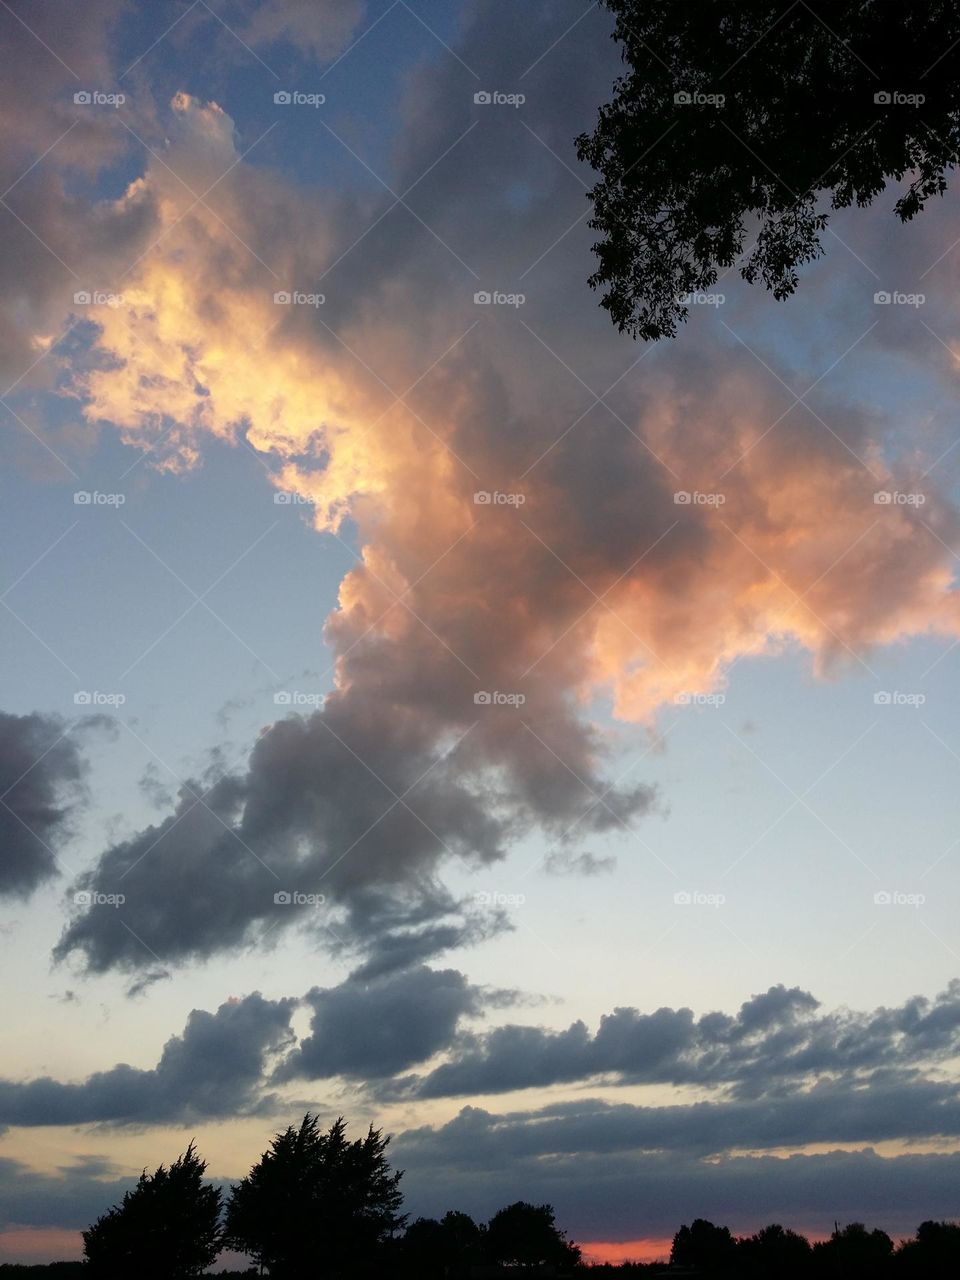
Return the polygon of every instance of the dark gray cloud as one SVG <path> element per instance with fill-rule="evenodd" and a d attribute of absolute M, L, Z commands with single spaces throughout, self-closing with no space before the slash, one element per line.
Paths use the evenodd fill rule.
<path fill-rule="evenodd" d="M 496 1093 L 609 1076 L 618 1082 L 725 1085 L 742 1097 L 775 1093 L 788 1084 L 828 1073 L 852 1073 L 913 1067 L 922 1062 L 946 1059 L 960 1052 L 960 981 L 955 981 L 933 1001 L 917 996 L 896 1008 L 862 1012 L 845 1011 L 821 1013 L 815 997 L 799 989 L 776 986 L 744 1003 L 735 1016 L 714 1012 L 695 1018 L 691 1010 L 662 1008 L 648 1015 L 631 1008 L 620 1008 L 602 1018 L 594 1035 L 581 1020 L 560 1031 L 510 1024 L 489 1031 L 411 1087 L 421 1097 Z"/>
<path fill-rule="evenodd" d="M 0 895 L 26 896 L 39 885 L 58 873 L 58 853 L 71 832 L 71 820 L 82 797 L 85 764 L 74 736 L 59 718 L 36 713 L 21 716 L 0 712 Z"/>
<path fill-rule="evenodd" d="M 953 1216 L 960 1187 L 960 1154 L 916 1154 L 882 1157 L 870 1148 L 813 1155 L 727 1155 L 707 1158 L 677 1149 L 656 1149 L 662 1132 L 617 1107 L 607 1116 L 601 1104 L 586 1103 L 564 1118 L 534 1112 L 502 1117 L 468 1107 L 442 1128 L 409 1131 L 398 1136 L 391 1150 L 406 1174 L 404 1183 L 410 1212 L 434 1214 L 454 1205 L 482 1219 L 515 1197 L 553 1203 L 561 1223 L 579 1240 L 669 1238 L 681 1223 L 699 1215 L 729 1224 L 735 1232 L 749 1232 L 774 1219 L 811 1232 L 828 1234 L 834 1221 L 863 1220 L 896 1233 L 911 1233 L 922 1218 Z M 856 1129 L 839 1121 L 843 1104 L 836 1100 L 837 1128 Z M 748 1133 L 733 1141 L 741 1150 L 749 1141 Z M 901 1129 L 912 1128 L 901 1112 Z M 906 1096 L 889 1105 L 909 1105 Z"/>
<path fill-rule="evenodd" d="M 416 1160 L 429 1154 L 441 1164 L 456 1162 L 458 1152 L 469 1152 L 464 1161 L 469 1168 L 495 1171 L 499 1162 L 579 1155 L 613 1156 L 627 1152 L 670 1152 L 704 1159 L 733 1151 L 787 1149 L 819 1144 L 855 1144 L 902 1140 L 916 1142 L 960 1135 L 960 1088 L 954 1083 L 892 1077 L 876 1080 L 868 1090 L 846 1082 L 828 1082 L 780 1099 L 775 1107 L 766 1099 L 726 1099 L 679 1105 L 643 1106 L 585 1098 L 531 1110 L 496 1114 L 468 1105 L 455 1119 L 437 1129 L 428 1127 L 407 1132 L 402 1139 L 405 1154 Z"/>
<path fill-rule="evenodd" d="M 170 1037 L 155 1068 L 144 1071 L 124 1064 L 93 1074 L 80 1083 L 68 1084 L 45 1078 L 24 1082 L 0 1081 L 0 1124 L 22 1126 L 87 1124 L 91 1123 L 146 1124 L 230 1116 L 255 1112 L 271 1105 L 271 1098 L 260 1090 L 269 1056 L 286 1048 L 290 1040 L 289 1020 L 297 1001 L 290 999 L 270 1001 L 256 992 L 242 999 L 227 1001 L 214 1013 L 192 1010 L 182 1034 Z"/>
<path fill-rule="evenodd" d="M 172 975 L 168 969 L 157 968 L 152 970 L 148 970 L 140 974 L 127 986 L 125 993 L 128 998 L 136 998 L 146 993 L 149 988 L 157 983 L 170 979 Z"/>
<path fill-rule="evenodd" d="M 468 731 L 475 720 L 474 679 L 452 659 L 427 673 L 421 656 L 369 638 L 350 654 L 351 683 L 329 697 L 323 712 L 277 722 L 258 739 L 245 774 L 227 774 L 210 785 L 198 781 L 182 789 L 176 809 L 164 821 L 107 850 L 76 886 L 91 893 L 125 896 L 120 908 L 92 908 L 73 919 L 56 950 L 59 958 L 78 950 L 92 970 L 198 958 L 244 944 L 288 922 L 314 926 L 330 946 L 362 944 L 377 965 L 410 963 L 500 924 L 492 913 L 465 915 L 435 878 L 441 862 L 456 855 L 477 866 L 502 858 L 508 838 L 534 821 L 558 832 L 588 812 L 584 825 L 601 830 L 617 826 L 650 803 L 644 786 L 611 791 L 597 806 L 599 749 L 593 733 L 568 711 L 543 731 L 566 739 L 565 760 L 573 758 L 584 781 L 579 787 L 546 751 L 535 757 L 504 719 L 493 716 L 473 747 Z M 276 894 L 324 895 L 322 905 L 275 900 Z M 505 758 L 517 760 L 517 770 L 488 776 Z M 445 752 L 442 743 L 452 729 L 462 741 Z"/>
<path fill-rule="evenodd" d="M 63 1167 L 55 1173 L 42 1173 L 15 1159 L 0 1156 L 0 1228 L 53 1226 L 71 1229 L 83 1229 L 114 1203 L 136 1182 L 136 1176 L 120 1175 L 116 1167 L 98 1155 L 79 1156 L 73 1165 Z"/>
<path fill-rule="evenodd" d="M 376 1079 L 393 1075 L 451 1046 L 463 1017 L 481 1012 L 482 990 L 469 984 L 462 973 L 455 970 L 437 970 L 421 967 L 368 982 L 352 979 L 334 988 L 315 988 L 304 997 L 313 1010 L 310 1034 L 284 1063 L 278 1079 L 295 1077 L 320 1078 L 340 1075 L 351 1078 Z"/>

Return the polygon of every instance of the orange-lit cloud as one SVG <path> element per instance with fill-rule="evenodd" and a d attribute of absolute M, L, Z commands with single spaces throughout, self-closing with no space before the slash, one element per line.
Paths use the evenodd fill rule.
<path fill-rule="evenodd" d="M 926 632 L 960 635 L 950 542 L 958 531 L 954 509 L 913 471 L 887 462 L 862 413 L 843 403 L 817 411 L 783 397 L 745 356 L 702 358 L 670 353 L 626 384 L 615 415 L 557 383 L 556 365 L 535 328 L 458 303 L 445 291 L 426 299 L 414 263 L 399 263 L 358 296 L 326 272 L 356 239 L 356 223 L 335 200 L 310 198 L 242 158 L 230 118 L 219 106 L 176 95 L 168 147 L 126 196 L 158 210 L 158 235 L 123 281 L 123 304 L 90 309 L 99 329 L 95 362 L 73 381 L 88 418 L 112 423 L 160 468 L 198 465 L 208 438 L 245 443 L 263 458 L 273 484 L 311 501 L 317 529 L 336 536 L 349 515 L 362 547 L 325 632 L 335 660 L 336 691 L 306 733 L 280 725 L 255 748 L 252 774 L 226 799 L 223 817 L 269 847 L 272 836 L 248 817 L 258 769 L 302 773 L 306 789 L 323 788 L 331 750 L 349 753 L 393 795 L 459 778 L 471 815 L 422 800 L 434 817 L 397 801 L 374 836 L 365 831 L 382 809 L 370 796 L 352 819 L 321 835 L 306 814 L 328 810 L 328 799 L 304 801 L 304 829 L 319 843 L 335 894 L 356 877 L 377 885 L 431 881 L 443 854 L 472 848 L 482 860 L 500 856 L 510 833 L 540 822 L 559 839 L 624 822 L 652 800 L 643 789 L 604 791 L 605 741 L 581 710 L 596 695 L 609 695 L 615 716 L 649 724 L 663 705 L 721 689 L 733 664 L 746 657 L 803 648 L 822 676 L 843 665 L 868 667 L 871 650 Z M 367 791 L 368 776 L 340 786 L 338 804 Z M 455 756 L 436 774 L 438 754 L 455 744 Z M 245 937 L 242 909 L 230 937 Z"/>

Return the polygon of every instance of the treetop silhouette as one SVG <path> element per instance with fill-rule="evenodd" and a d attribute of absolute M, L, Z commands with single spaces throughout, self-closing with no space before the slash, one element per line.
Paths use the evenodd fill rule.
<path fill-rule="evenodd" d="M 688 297 L 709 289 L 734 266 L 751 283 L 761 279 L 779 300 L 797 288 L 799 268 L 823 253 L 822 234 L 830 230 L 828 209 L 870 205 L 890 180 L 910 182 L 893 206 L 900 220 L 911 220 L 934 194 L 942 194 L 960 149 L 960 7 L 956 0 L 928 0 L 915 6 L 870 0 L 817 0 L 789 5 L 780 0 L 712 0 L 708 3 L 679 3 L 675 0 L 600 0 L 616 17 L 614 34 L 626 66 L 594 129 L 577 140 L 578 154 L 600 174 L 591 192 L 598 267 L 590 279 L 618 328 L 644 340 L 673 335 L 688 313 Z"/>

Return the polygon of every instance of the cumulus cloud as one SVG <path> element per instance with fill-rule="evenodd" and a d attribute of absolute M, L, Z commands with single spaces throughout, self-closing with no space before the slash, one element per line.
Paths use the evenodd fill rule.
<path fill-rule="evenodd" d="M 894 1008 L 863 1012 L 843 1010 L 820 1013 L 819 1002 L 808 992 L 779 985 L 745 1002 L 735 1016 L 713 1011 L 696 1018 L 691 1010 L 662 1008 L 648 1015 L 633 1008 L 619 1008 L 602 1018 L 593 1035 L 581 1020 L 560 1031 L 508 1024 L 489 1031 L 411 1087 L 419 1097 L 496 1093 L 606 1077 L 618 1083 L 659 1083 L 725 1086 L 740 1098 L 763 1097 L 827 1076 L 915 1069 L 920 1063 L 947 1060 L 960 1053 L 960 981 L 955 981 L 933 1001 L 917 996 Z"/>
<path fill-rule="evenodd" d="M 268 1000 L 257 993 L 227 1001 L 215 1012 L 192 1010 L 182 1034 L 170 1037 L 155 1068 L 144 1070 L 121 1064 L 74 1084 L 42 1078 L 24 1082 L 0 1081 L 0 1124 L 21 1126 L 102 1123 L 129 1124 L 177 1122 L 254 1113 L 270 1105 L 271 1099 L 260 1090 L 268 1058 L 288 1047 L 294 999 Z"/>
<path fill-rule="evenodd" d="M 82 795 L 86 766 L 75 738 L 58 718 L 37 713 L 22 716 L 0 712 L 0 895 L 24 897 L 63 868 L 58 865 L 59 850 L 71 833 L 71 823 Z"/>
<path fill-rule="evenodd" d="M 455 970 L 437 970 L 421 967 L 372 982 L 352 980 L 333 988 L 315 988 L 304 997 L 312 1012 L 310 1034 L 286 1060 L 277 1078 L 343 1076 L 349 1078 L 372 1079 L 394 1075 L 450 1046 L 464 1016 L 481 1012 L 482 993 Z"/>
<path fill-rule="evenodd" d="M 348 517 L 362 549 L 325 629 L 337 685 L 321 712 L 268 726 L 243 766 L 210 785 L 192 782 L 163 821 L 104 851 L 82 886 L 127 897 L 121 912 L 88 912 L 71 923 L 59 947 L 95 969 L 203 957 L 310 919 L 333 945 L 368 944 L 374 966 L 419 959 L 482 924 L 466 919 L 442 888 L 442 865 L 452 857 L 480 867 L 502 857 L 517 836 L 540 828 L 566 866 L 591 833 L 622 830 L 655 802 L 641 781 L 607 781 L 611 741 L 587 712 L 595 698 L 607 699 L 620 719 L 651 726 L 660 707 L 720 688 L 735 661 L 801 648 L 821 675 L 913 634 L 960 632 L 950 544 L 960 530 L 953 505 L 927 482 L 926 506 L 876 505 L 877 489 L 911 489 L 918 468 L 886 459 L 869 414 L 819 393 L 799 403 L 742 348 L 659 349 L 634 372 L 638 352 L 615 335 L 582 286 L 589 257 L 571 141 L 606 95 L 616 60 L 603 14 L 584 17 L 574 41 L 560 38 L 580 12 L 563 4 L 529 4 L 519 31 L 510 4 L 473 6 L 453 58 L 423 65 L 409 82 L 389 186 L 400 193 L 303 192 L 246 158 L 227 110 L 179 92 L 170 104 L 166 146 L 123 200 L 150 210 L 159 235 L 126 278 L 123 308 L 91 307 L 98 334 L 95 358 L 74 368 L 71 388 L 90 423 L 108 422 L 160 468 L 197 466 L 210 439 L 247 444 L 262 456 L 277 486 L 310 500 L 319 533 L 339 537 Z M 524 115 L 475 106 L 462 67 L 509 82 L 531 73 Z M 529 295 L 522 311 L 473 305 L 478 287 L 521 288 Z M 327 916 L 273 908 L 275 890 L 324 894 Z M 275 304 L 277 290 L 326 295 L 323 306 Z M 271 5 L 271 30 L 290 30 L 295 6 Z"/>

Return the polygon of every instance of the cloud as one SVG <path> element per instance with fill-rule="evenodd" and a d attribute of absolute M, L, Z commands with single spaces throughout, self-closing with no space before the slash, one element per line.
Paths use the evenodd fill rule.
<path fill-rule="evenodd" d="M 118 1176 L 118 1171 L 100 1156 L 79 1156 L 74 1165 L 65 1167 L 55 1173 L 40 1172 L 17 1160 L 5 1157 L 0 1158 L 0 1224 L 3 1228 L 57 1226 L 77 1229 L 86 1227 L 111 1204 L 119 1201 L 136 1180 L 136 1176 Z"/>
<path fill-rule="evenodd" d="M 158 968 L 141 973 L 133 982 L 128 985 L 125 993 L 128 998 L 134 998 L 144 994 L 152 985 L 172 978 L 169 970 Z"/>
<path fill-rule="evenodd" d="M 773 1220 L 818 1234 L 828 1234 L 835 1219 L 868 1221 L 895 1233 L 911 1234 L 921 1219 L 952 1216 L 952 1189 L 960 1171 L 960 1154 L 880 1155 L 870 1148 L 809 1155 L 729 1155 L 706 1158 L 676 1150 L 629 1149 L 629 1142 L 650 1141 L 651 1133 L 632 1128 L 629 1114 L 612 1114 L 604 1120 L 602 1107 L 585 1102 L 582 1113 L 557 1122 L 538 1113 L 499 1117 L 471 1107 L 443 1126 L 410 1131 L 397 1137 L 391 1149 L 404 1169 L 409 1212 L 435 1214 L 447 1206 L 458 1206 L 481 1220 L 516 1196 L 555 1204 L 558 1219 L 577 1239 L 669 1238 L 681 1223 L 699 1216 L 730 1225 L 736 1233 L 748 1233 Z M 624 1140 L 608 1145 L 607 1136 L 615 1128 Z"/>
<path fill-rule="evenodd" d="M 616 859 L 611 856 L 598 856 L 586 850 L 578 854 L 565 850 L 551 852 L 544 861 L 544 869 L 550 874 L 556 875 L 577 874 L 590 876 L 612 871 L 616 865 Z"/>
<path fill-rule="evenodd" d="M 24 716 L 0 712 L 0 896 L 25 896 L 57 874 L 59 851 L 71 834 L 73 818 L 82 799 L 86 766 L 75 739 L 60 719 L 35 712 Z"/>
<path fill-rule="evenodd" d="M 960 981 L 955 981 L 934 1000 L 914 996 L 898 1008 L 861 1012 L 843 1010 L 821 1013 L 815 997 L 797 988 L 773 987 L 745 1002 L 735 1016 L 712 1011 L 696 1019 L 691 1010 L 662 1008 L 648 1015 L 631 1008 L 619 1008 L 602 1017 L 594 1035 L 581 1020 L 560 1031 L 517 1025 L 500 1026 L 486 1033 L 409 1088 L 419 1097 L 501 1093 L 519 1089 L 585 1081 L 600 1077 L 620 1083 L 658 1083 L 724 1086 L 743 1098 L 772 1096 L 823 1077 L 916 1068 L 921 1062 L 946 1061 L 960 1052 Z"/>
<path fill-rule="evenodd" d="M 256 1113 L 271 1103 L 260 1091 L 268 1057 L 286 1048 L 290 1039 L 289 1021 L 296 1001 L 292 999 L 270 1001 L 257 993 L 223 1003 L 215 1013 L 193 1009 L 182 1034 L 169 1038 L 156 1067 L 145 1071 L 123 1064 L 93 1074 L 80 1083 L 66 1084 L 45 1077 L 27 1082 L 0 1081 L 0 1124 L 22 1126 L 102 1123 L 125 1124 L 179 1122 Z"/>
<path fill-rule="evenodd" d="M 370 982 L 351 980 L 331 989 L 314 988 L 304 999 L 312 1009 L 311 1033 L 286 1060 L 276 1078 L 286 1080 L 298 1076 L 315 1079 L 340 1075 L 352 1079 L 375 1079 L 394 1075 L 450 1046 L 462 1018 L 481 1012 L 482 992 L 468 983 L 461 972 L 421 967 Z"/>
<path fill-rule="evenodd" d="M 399 1141 L 405 1157 L 419 1164 L 431 1159 L 440 1167 L 456 1164 L 458 1150 L 466 1169 L 491 1172 L 513 1161 L 532 1162 L 558 1156 L 608 1157 L 613 1164 L 621 1153 L 671 1153 L 684 1158 L 711 1158 L 723 1153 L 768 1150 L 780 1151 L 823 1144 L 850 1144 L 897 1141 L 917 1142 L 956 1138 L 960 1124 L 960 1099 L 955 1083 L 890 1080 L 865 1090 L 846 1083 L 827 1083 L 785 1099 L 774 1109 L 763 1099 L 707 1101 L 683 1105 L 642 1106 L 584 1098 L 530 1110 L 495 1114 L 474 1106 L 465 1106 L 455 1118 L 440 1126 L 409 1130 Z"/>
<path fill-rule="evenodd" d="M 155 214 L 142 188 L 133 188 L 125 199 L 91 199 L 83 187 L 84 182 L 118 159 L 130 145 L 130 136 L 116 120 L 116 112 L 75 105 L 72 95 L 78 90 L 107 92 L 116 86 L 108 51 L 109 34 L 125 6 L 117 0 L 91 0 L 80 9 L 69 0 L 52 0 L 32 9 L 26 22 L 9 6 L 0 11 L 0 26 L 5 54 L 5 73 L 0 89 L 0 137 L 0 188 L 5 192 L 0 214 L 4 248 L 0 256 L 0 288 L 4 301 L 0 314 L 0 390 L 6 395 L 10 383 L 28 385 L 50 372 L 53 362 L 40 364 L 45 352 L 66 333 L 74 291 L 106 289 L 124 257 L 132 261 L 149 232 Z"/>
<path fill-rule="evenodd" d="M 291 43 L 319 61 L 334 57 L 345 49 L 366 9 L 363 0 L 327 0 L 323 4 L 313 0 L 263 0 L 255 8 L 240 33 L 247 42 L 258 47 L 284 41 Z"/>
<path fill-rule="evenodd" d="M 206 957 L 310 921 L 331 947 L 368 946 L 374 966 L 417 962 L 481 928 L 443 889 L 443 866 L 453 858 L 478 868 L 500 859 L 519 836 L 540 831 L 566 864 L 592 834 L 623 831 L 656 803 L 643 781 L 606 776 L 615 740 L 590 714 L 599 699 L 622 721 L 652 727 L 661 708 L 720 690 L 739 659 L 801 649 L 822 677 L 914 634 L 960 634 L 960 612 L 949 546 L 960 530 L 953 504 L 925 480 L 925 506 L 876 505 L 874 492 L 919 486 L 916 459 L 886 460 L 877 423 L 857 405 L 816 393 L 800 403 L 739 344 L 637 351 L 616 336 L 583 285 L 590 258 L 571 141 L 606 95 L 616 62 L 605 15 L 591 13 L 566 40 L 576 6 L 531 3 L 519 31 L 510 4 L 471 7 L 456 53 L 476 74 L 530 85 L 523 114 L 476 104 L 455 58 L 420 65 L 409 80 L 388 186 L 410 193 L 406 209 L 387 191 L 302 190 L 247 158 L 227 110 L 178 92 L 167 111 L 167 144 L 121 201 L 120 217 L 148 209 L 158 236 L 125 279 L 123 307 L 90 307 L 97 334 L 94 357 L 73 367 L 71 387 L 91 424 L 109 423 L 156 466 L 175 471 L 199 465 L 211 439 L 247 444 L 261 455 L 276 487 L 308 500 L 321 536 L 355 535 L 360 549 L 325 628 L 336 686 L 320 712 L 271 724 L 243 761 L 214 781 L 192 781 L 161 821 L 103 852 L 81 887 L 126 895 L 120 911 L 89 911 L 71 922 L 57 950 L 97 970 Z M 276 911 L 273 893 L 294 890 L 325 896 L 323 912 Z M 484 286 L 528 296 L 522 307 L 474 305 L 473 294 Z M 298 292 L 320 304 L 274 303 L 274 294 Z M 268 6 L 274 31 L 295 11 Z"/>

